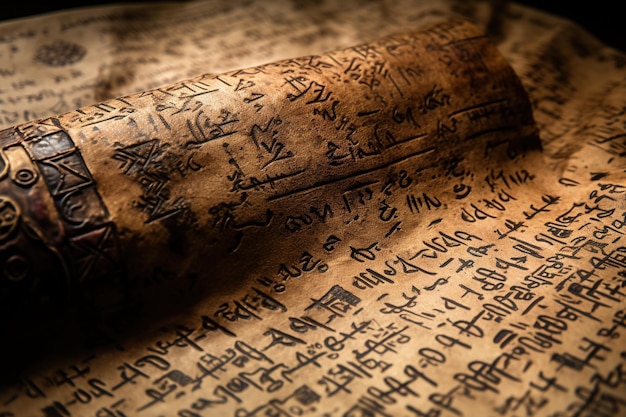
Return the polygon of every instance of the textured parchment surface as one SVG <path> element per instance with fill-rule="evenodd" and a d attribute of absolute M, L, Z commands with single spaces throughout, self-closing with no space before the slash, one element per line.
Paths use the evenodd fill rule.
<path fill-rule="evenodd" d="M 94 8 L 0 24 L 0 281 L 3 325 L 1 416 L 464 416 L 626 416 L 626 244 L 626 58 L 566 21 L 511 4 L 479 2 L 347 1 L 339 2 L 202 2 Z"/>

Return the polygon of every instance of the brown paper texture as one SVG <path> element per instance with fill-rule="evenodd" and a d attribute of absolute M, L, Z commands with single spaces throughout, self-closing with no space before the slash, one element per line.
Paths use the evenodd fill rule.
<path fill-rule="evenodd" d="M 347 2 L 341 4 L 204 2 L 94 8 L 5 23 L 0 27 L 2 62 L 0 179 L 2 300 L 5 327 L 0 416 L 317 416 L 626 416 L 624 335 L 626 278 L 624 148 L 626 126 L 624 54 L 603 46 L 571 23 L 512 4 L 500 8 L 485 2 Z"/>

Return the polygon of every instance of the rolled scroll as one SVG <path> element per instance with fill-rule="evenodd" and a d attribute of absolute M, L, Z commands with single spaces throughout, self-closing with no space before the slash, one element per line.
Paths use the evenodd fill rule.
<path fill-rule="evenodd" d="M 0 237 L 4 291 L 1 304 L 11 309 L 59 306 L 77 302 L 107 309 L 150 292 L 163 281 L 168 285 L 214 288 L 238 284 L 234 271 L 249 270 L 293 244 L 293 231 L 341 212 L 356 221 L 349 192 L 362 193 L 368 184 L 412 178 L 423 193 L 436 192 L 438 201 L 463 196 L 463 191 L 449 181 L 449 160 L 484 162 L 516 156 L 522 148 L 538 144 L 528 99 L 515 74 L 487 38 L 466 22 L 443 23 L 418 32 L 398 34 L 372 43 L 319 55 L 296 58 L 218 75 L 205 75 L 160 88 L 104 102 L 54 117 L 22 125 L 1 132 L 0 186 L 3 225 Z M 334 223 L 333 235 L 345 239 L 344 221 Z M 297 242 L 319 242 L 320 235 L 299 234 Z"/>
<path fill-rule="evenodd" d="M 62 321 L 44 334 L 32 326 L 15 326 L 34 341 L 28 344 L 13 331 L 1 332 L 17 354 L 1 356 L 3 377 L 10 366 L 20 375 L 0 391 L 0 415 L 90 416 L 316 416 L 607 415 L 623 415 L 623 340 L 626 269 L 623 135 L 623 82 L 614 74 L 582 95 L 597 106 L 590 115 L 562 105 L 578 80 L 558 58 L 524 80 L 542 88 L 533 98 L 550 140 L 542 154 L 528 99 L 517 77 L 488 39 L 468 23 L 453 21 L 350 48 L 185 81 L 1 131 L 0 176 L 0 303 L 9 322 L 30 315 L 39 325 L 57 309 L 84 320 L 78 332 Z M 577 53 L 595 59 L 585 44 L 568 40 Z M 593 69 L 614 65 L 599 55 Z M 112 320 L 98 329 L 97 313 Z M 143 316 L 129 325 L 116 319 Z"/>

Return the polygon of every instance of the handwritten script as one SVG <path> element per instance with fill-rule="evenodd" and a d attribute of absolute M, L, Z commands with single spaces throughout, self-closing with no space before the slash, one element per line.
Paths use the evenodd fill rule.
<path fill-rule="evenodd" d="M 0 72 L 11 84 L 0 97 L 0 250 L 2 311 L 7 320 L 1 366 L 7 370 L 0 393 L 0 416 L 306 416 L 626 416 L 626 177 L 626 79 L 624 54 L 595 46 L 593 39 L 574 30 L 541 46 L 541 35 L 558 28 L 546 17 L 512 6 L 498 23 L 502 55 L 481 28 L 458 18 L 440 20 L 447 7 L 480 23 L 486 4 L 467 8 L 453 2 L 422 8 L 421 28 L 368 39 L 362 34 L 346 36 L 344 48 L 329 49 L 324 42 L 342 32 L 331 20 L 299 27 L 296 7 L 266 34 L 266 26 L 221 42 L 250 39 L 269 48 L 259 56 L 279 58 L 267 40 L 315 28 L 312 52 L 149 86 L 149 73 L 111 85 L 69 91 L 84 75 L 81 65 L 96 52 L 74 39 L 52 40 L 35 51 L 31 62 L 58 72 L 60 89 L 32 93 L 41 86 L 8 67 Z M 59 15 L 59 27 L 70 32 L 122 18 L 113 7 L 95 19 L 95 12 Z M 19 54 L 19 43 L 42 35 L 8 25 L 0 38 L 3 54 Z M 142 66 L 174 74 L 194 70 L 199 54 L 182 66 L 159 67 L 158 55 L 138 54 Z M 206 46 L 191 26 L 185 38 L 196 44 L 193 49 L 164 38 L 168 54 L 194 54 Z M 148 22 L 143 30 L 131 31 L 125 47 L 163 29 Z M 535 37 L 503 36 L 502 28 L 534 27 Z M 253 4 L 221 10 L 224 16 L 260 10 Z M 221 47 L 223 54 L 251 47 L 243 43 Z M 356 0 L 345 5 L 346 11 L 360 8 Z M 120 70 L 128 61 L 101 69 Z M 116 36 L 102 29 L 99 37 Z"/>

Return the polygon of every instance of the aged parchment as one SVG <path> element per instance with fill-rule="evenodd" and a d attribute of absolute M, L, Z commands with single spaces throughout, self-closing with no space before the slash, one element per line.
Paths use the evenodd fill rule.
<path fill-rule="evenodd" d="M 614 416 L 626 415 L 624 327 L 626 279 L 624 145 L 626 121 L 624 55 L 602 46 L 568 23 L 511 5 L 503 10 L 485 3 L 394 3 L 354 1 L 339 6 L 284 2 L 265 9 L 251 2 L 215 10 L 211 2 L 155 8 L 111 8 L 67 14 L 5 26 L 3 55 L 31 60 L 28 67 L 8 59 L 0 111 L 10 116 L 1 135 L 3 307 L 11 322 L 12 349 L 2 362 L 11 378 L 0 395 L 2 416 L 256 415 L 439 416 L 477 415 Z M 21 317 L 69 306 L 73 323 L 47 329 L 19 326 Z M 497 40 L 505 60 L 482 31 L 458 19 L 458 13 L 479 23 Z M 98 79 L 89 72 L 89 59 L 100 66 Z M 270 16 L 272 25 L 251 24 Z M 421 29 L 382 36 L 418 25 Z"/>

